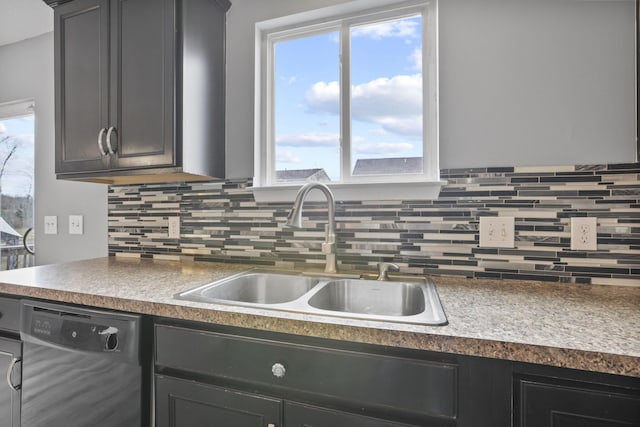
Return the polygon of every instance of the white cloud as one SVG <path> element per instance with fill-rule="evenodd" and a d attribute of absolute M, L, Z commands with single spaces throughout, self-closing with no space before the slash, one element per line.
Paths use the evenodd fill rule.
<path fill-rule="evenodd" d="M 279 163 L 289 163 L 287 164 L 295 163 L 299 163 L 302 161 L 301 160 L 294 152 L 290 150 L 282 149 L 283 150 L 278 150 L 276 156 L 276 161 Z"/>
<path fill-rule="evenodd" d="M 301 134 L 287 135 L 278 136 L 276 139 L 276 145 L 280 146 L 303 147 L 321 147 L 338 146 L 340 138 L 339 134 L 323 133 L 305 133 Z"/>
<path fill-rule="evenodd" d="M 339 114 L 340 108 L 340 89 L 339 82 L 335 81 L 327 83 L 323 81 L 319 81 L 312 85 L 305 95 L 305 101 L 308 108 L 313 112 L 321 112 L 333 114 Z"/>
<path fill-rule="evenodd" d="M 278 77 L 280 81 L 281 81 L 285 83 L 288 85 L 292 85 L 297 82 L 297 76 L 294 75 L 290 76 L 282 76 L 282 75 Z"/>
<path fill-rule="evenodd" d="M 16 135 L 12 137 L 12 140 L 16 141 L 19 145 L 34 145 L 34 135 L 32 134 L 24 134 L 22 135 Z"/>
<path fill-rule="evenodd" d="M 367 143 L 363 144 L 355 144 L 354 149 L 357 154 L 371 154 L 369 155 L 384 154 L 386 155 L 391 154 L 400 154 L 409 151 L 413 148 L 413 145 L 408 143 Z"/>
<path fill-rule="evenodd" d="M 409 61 L 410 61 L 412 65 L 412 69 L 420 71 L 422 71 L 422 48 L 420 47 L 416 47 L 412 52 L 409 57 Z"/>
<path fill-rule="evenodd" d="M 388 132 L 409 137 L 417 138 L 422 136 L 422 116 L 411 116 L 409 117 L 383 117 L 378 120 L 377 123 L 381 124 L 383 129 Z"/>
<path fill-rule="evenodd" d="M 421 115 L 422 107 L 422 75 L 409 76 L 405 75 L 400 75 L 390 78 L 379 78 L 363 84 L 352 86 L 352 113 L 356 119 L 371 120 L 378 118 L 402 116 Z"/>
<path fill-rule="evenodd" d="M 379 78 L 363 84 L 353 86 L 351 90 L 352 94 L 352 117 L 356 120 L 380 125 L 385 131 L 406 136 L 419 137 L 422 132 L 422 74 L 400 75 L 389 78 Z M 306 94 L 306 103 L 310 112 L 335 114 L 339 114 L 339 82 L 320 82 L 314 84 Z"/>
<path fill-rule="evenodd" d="M 412 37 L 418 37 L 419 23 L 414 20 L 403 19 L 405 20 L 400 20 L 385 22 L 374 24 L 354 27 L 351 33 L 352 37 L 368 37 L 375 40 L 391 37 L 403 38 Z"/>

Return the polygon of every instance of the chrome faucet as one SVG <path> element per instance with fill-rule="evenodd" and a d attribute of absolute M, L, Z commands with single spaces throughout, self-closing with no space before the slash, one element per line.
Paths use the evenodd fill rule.
<path fill-rule="evenodd" d="M 310 182 L 301 187 L 297 194 L 293 205 L 288 214 L 286 225 L 290 227 L 300 228 L 302 221 L 302 210 L 304 202 L 309 192 L 314 189 L 320 190 L 326 196 L 328 207 L 328 222 L 325 226 L 325 240 L 322 244 L 322 251 L 326 256 L 325 273 L 337 273 L 336 250 L 336 236 L 335 213 L 335 199 L 330 189 L 324 184 L 316 182 Z"/>
<path fill-rule="evenodd" d="M 377 280 L 382 281 L 384 281 L 389 280 L 388 273 L 389 271 L 398 272 L 399 270 L 399 266 L 393 263 L 384 262 L 380 262 L 379 264 L 378 262 L 378 276 Z"/>

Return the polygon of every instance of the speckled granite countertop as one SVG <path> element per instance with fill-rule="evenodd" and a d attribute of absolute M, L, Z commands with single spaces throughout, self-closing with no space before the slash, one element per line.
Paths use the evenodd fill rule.
<path fill-rule="evenodd" d="M 111 257 L 10 271 L 0 273 L 0 293 L 16 295 L 175 318 L 326 338 L 503 359 L 640 377 L 640 288 L 572 285 L 528 282 L 476 280 L 439 277 L 434 280 L 449 321 L 449 325 L 432 327 L 347 319 L 222 305 L 204 304 L 173 299 L 172 295 L 249 268 L 245 265 L 162 261 Z"/>

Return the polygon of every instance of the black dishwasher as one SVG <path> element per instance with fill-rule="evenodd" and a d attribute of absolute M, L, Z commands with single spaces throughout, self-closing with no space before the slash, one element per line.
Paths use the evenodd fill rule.
<path fill-rule="evenodd" d="M 23 427 L 129 427 L 139 427 L 148 422 L 144 382 L 144 366 L 140 350 L 141 316 L 30 301 L 22 301 L 21 311 L 20 334 L 23 341 L 22 384 L 22 410 L 21 419 Z"/>

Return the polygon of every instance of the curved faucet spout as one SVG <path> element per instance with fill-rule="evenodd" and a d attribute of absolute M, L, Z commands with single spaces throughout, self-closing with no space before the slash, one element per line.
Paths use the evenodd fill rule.
<path fill-rule="evenodd" d="M 309 192 L 314 189 L 320 190 L 326 196 L 328 207 L 328 223 L 325 227 L 325 241 L 322 245 L 322 250 L 326 255 L 326 261 L 325 272 L 332 273 L 336 273 L 337 269 L 335 244 L 336 240 L 335 207 L 335 199 L 330 189 L 324 184 L 316 182 L 310 182 L 301 187 L 297 194 L 293 205 L 287 216 L 286 226 L 300 228 L 302 220 L 302 208 Z"/>

